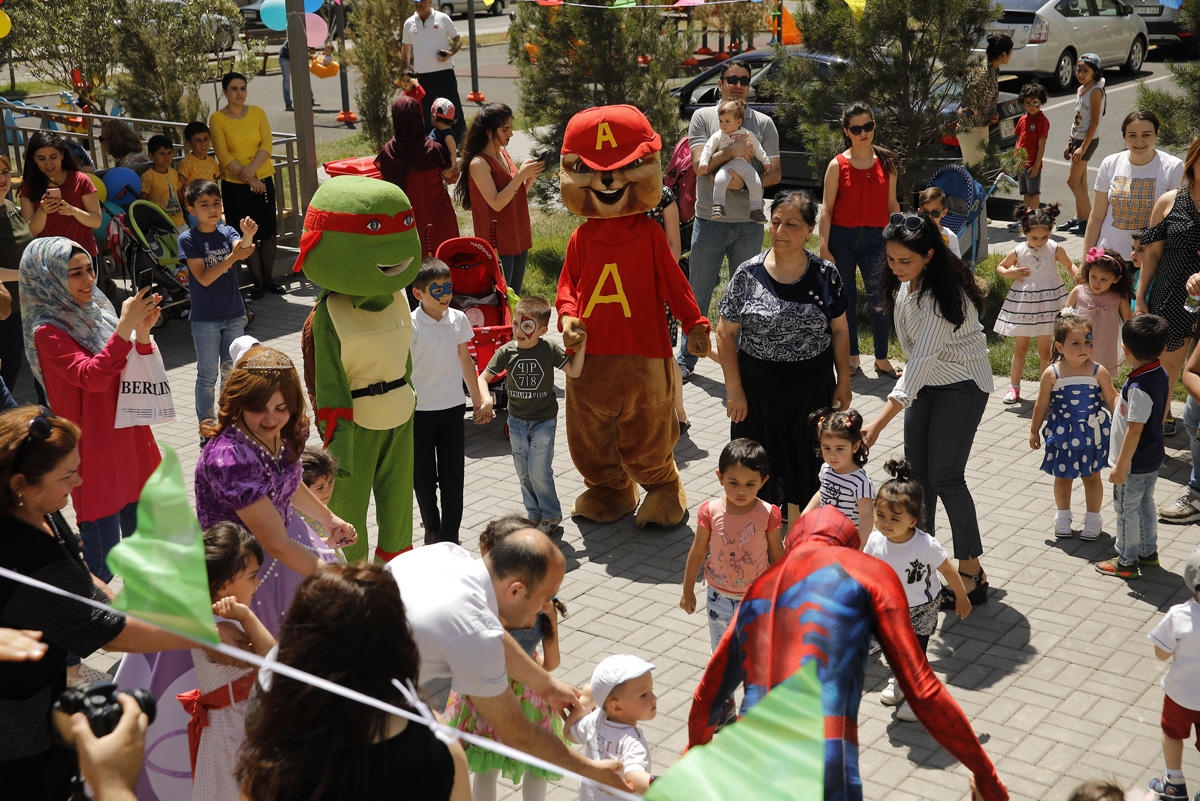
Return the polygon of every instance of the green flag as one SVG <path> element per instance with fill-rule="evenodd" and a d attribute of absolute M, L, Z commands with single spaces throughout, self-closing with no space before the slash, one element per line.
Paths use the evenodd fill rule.
<path fill-rule="evenodd" d="M 645 801 L 727 801 L 732 798 L 790 799 L 794 801 L 820 801 L 823 797 L 825 733 L 820 680 L 816 677 L 816 660 L 809 660 L 790 677 L 769 691 L 765 697 L 734 724 L 723 729 L 711 743 L 693 748 L 651 784 Z"/>
<path fill-rule="evenodd" d="M 189 503 L 177 454 L 169 447 L 163 446 L 163 461 L 147 480 L 138 503 L 137 529 L 134 534 L 114 547 L 106 558 L 109 569 L 123 578 L 124 586 L 113 602 L 113 606 L 178 634 L 216 644 L 219 639 L 213 615 L 205 562 L 202 531 Z"/>
<path fill-rule="evenodd" d="M 615 0 L 611 7 L 614 8 L 631 8 L 635 7 L 635 0 Z"/>

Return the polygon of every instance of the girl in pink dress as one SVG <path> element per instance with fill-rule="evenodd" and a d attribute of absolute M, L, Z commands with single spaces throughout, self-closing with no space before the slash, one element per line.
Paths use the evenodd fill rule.
<path fill-rule="evenodd" d="M 1089 320 L 1092 325 L 1093 358 L 1115 376 L 1120 356 L 1119 337 L 1121 326 L 1132 314 L 1129 301 L 1134 295 L 1132 270 L 1116 250 L 1094 247 L 1086 252 L 1080 271 L 1079 281 L 1068 297 L 1067 306 L 1074 308 L 1079 315 Z"/>

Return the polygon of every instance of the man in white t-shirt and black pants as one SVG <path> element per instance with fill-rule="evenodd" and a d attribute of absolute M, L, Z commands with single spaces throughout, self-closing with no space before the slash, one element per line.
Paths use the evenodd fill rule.
<path fill-rule="evenodd" d="M 459 96 L 452 58 L 461 49 L 462 38 L 448 14 L 433 9 L 432 0 L 420 0 L 413 15 L 405 21 L 402 31 L 402 69 L 415 69 L 425 94 L 421 100 L 426 130 L 432 128 L 431 111 L 432 103 L 439 97 L 449 99 L 455 107 L 455 118 L 452 129 L 457 142 L 462 143 L 465 129 L 463 110 Z"/>

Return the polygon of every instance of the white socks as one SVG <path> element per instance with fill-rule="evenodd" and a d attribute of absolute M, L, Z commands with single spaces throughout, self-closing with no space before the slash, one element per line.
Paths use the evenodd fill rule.
<path fill-rule="evenodd" d="M 1084 523 L 1083 529 L 1080 535 L 1081 539 L 1090 540 L 1094 540 L 1098 538 L 1102 528 L 1102 520 L 1100 512 L 1085 512 Z"/>

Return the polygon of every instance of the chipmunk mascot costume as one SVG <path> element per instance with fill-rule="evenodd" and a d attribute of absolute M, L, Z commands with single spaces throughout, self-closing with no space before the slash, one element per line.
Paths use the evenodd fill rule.
<path fill-rule="evenodd" d="M 662 190 L 661 141 L 639 109 L 627 104 L 589 108 L 573 116 L 565 129 L 559 181 L 563 203 L 572 213 L 588 219 L 571 236 L 558 286 L 556 305 L 566 347 L 575 347 L 586 331 L 587 353 L 581 377 L 566 380 L 566 429 L 571 456 L 588 489 L 575 500 L 572 513 L 599 523 L 615 522 L 637 508 L 636 525 L 677 526 L 684 518 L 687 500 L 672 454 L 679 432 L 674 414 L 671 375 L 675 367 L 665 319 L 664 301 L 687 333 L 689 351 L 701 357 L 709 352 L 709 321 L 699 310 L 688 282 L 671 254 L 663 228 L 643 214 L 658 204 Z M 647 491 L 640 507 L 638 484 Z"/>
<path fill-rule="evenodd" d="M 322 184 L 315 192 L 306 213 L 296 268 L 323 290 L 304 328 L 305 375 L 314 396 L 315 415 L 327 450 L 339 461 L 339 474 L 329 507 L 360 531 L 358 543 L 343 550 L 351 562 L 367 556 L 366 515 L 372 490 L 376 501 L 377 558 L 385 562 L 412 547 L 413 417 L 416 396 L 408 379 L 411 371 L 410 346 L 412 328 L 405 288 L 415 277 L 421 264 L 421 244 L 410 202 L 402 190 L 387 181 L 355 176 L 338 176 Z"/>

